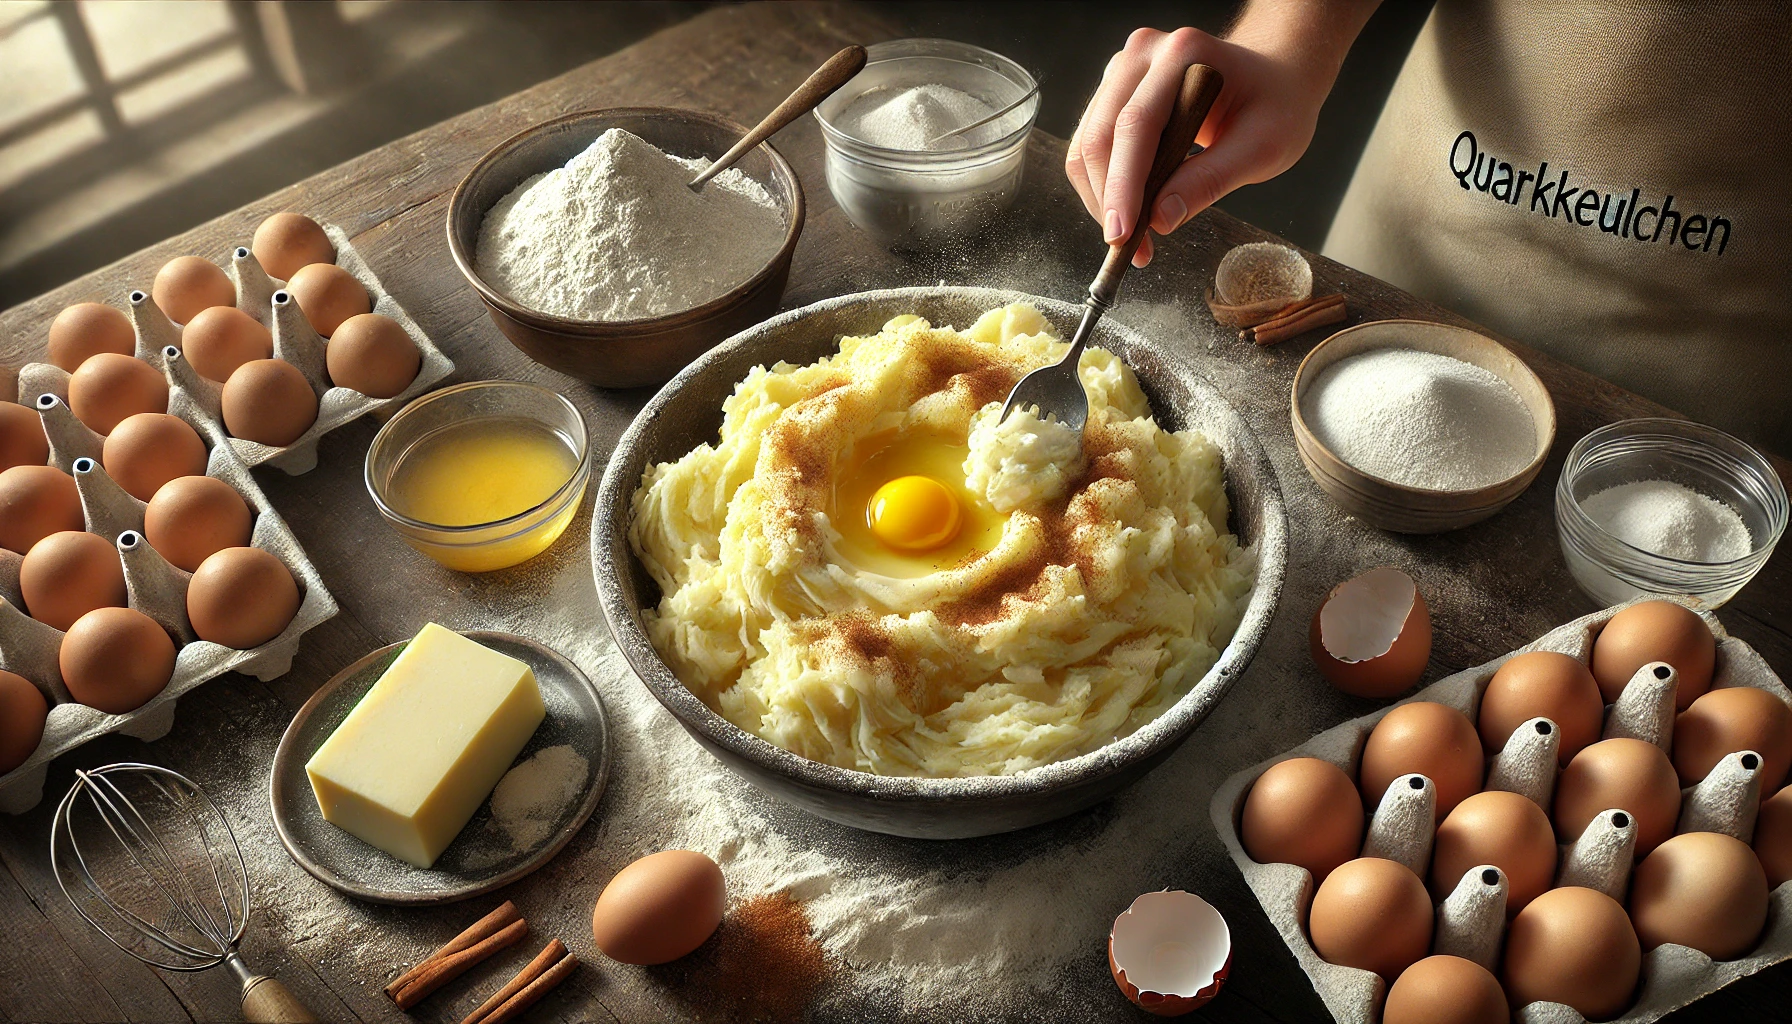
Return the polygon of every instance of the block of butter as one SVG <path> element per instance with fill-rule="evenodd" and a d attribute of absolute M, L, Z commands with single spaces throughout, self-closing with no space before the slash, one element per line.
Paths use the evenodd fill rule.
<path fill-rule="evenodd" d="M 422 629 L 305 766 L 324 819 L 378 848 L 421 869 L 430 867 L 491 793 L 546 715 L 534 672 L 526 663 L 492 650 L 433 622 Z"/>

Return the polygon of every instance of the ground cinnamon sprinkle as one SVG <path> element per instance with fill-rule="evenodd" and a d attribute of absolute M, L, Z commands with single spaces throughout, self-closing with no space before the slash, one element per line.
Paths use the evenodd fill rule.
<path fill-rule="evenodd" d="M 713 937 L 690 956 L 657 969 L 702 1016 L 738 1024 L 801 1021 L 811 1000 L 832 972 L 832 964 L 814 936 L 802 903 L 784 890 L 751 898 L 732 908 Z"/>

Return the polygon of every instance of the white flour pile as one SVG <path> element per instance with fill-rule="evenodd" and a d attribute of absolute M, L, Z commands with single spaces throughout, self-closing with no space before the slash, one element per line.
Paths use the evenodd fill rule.
<path fill-rule="evenodd" d="M 1746 525 L 1732 506 L 1683 485 L 1667 480 L 1644 480 L 1615 486 L 1595 493 L 1580 503 L 1582 508 L 1602 529 L 1630 545 L 1665 557 L 1687 561 L 1709 563 L 1731 561 L 1746 556 L 1752 549 L 1752 538 Z"/>
<path fill-rule="evenodd" d="M 611 128 L 564 167 L 530 177 L 491 208 L 480 228 L 474 268 L 488 283 L 520 304 L 545 313 L 587 320 L 626 320 L 678 312 L 718 297 L 759 271 L 781 247 L 785 231 L 783 216 L 766 188 L 733 167 L 717 176 L 695 193 L 686 184 L 708 161 L 672 156 L 627 131 Z"/>
<path fill-rule="evenodd" d="M 589 775 L 589 762 L 568 744 L 543 748 L 530 758 L 509 770 L 496 786 L 490 800 L 493 819 L 510 838 L 513 849 L 522 850 L 539 846 L 559 822 L 568 808 L 584 789 Z"/>
<path fill-rule="evenodd" d="M 875 146 L 908 151 L 941 151 L 966 146 L 971 139 L 963 137 L 933 141 L 942 134 L 965 126 L 992 114 L 997 108 L 972 95 L 944 85 L 931 83 L 899 89 L 884 87 L 869 90 L 853 99 L 839 115 L 838 127 L 848 135 Z M 995 126 L 986 126 L 966 135 L 974 136 Z"/>
<path fill-rule="evenodd" d="M 1302 399 L 1302 415 L 1315 437 L 1336 456 L 1359 470 L 1403 485 L 1432 490 L 1465 490 L 1491 485 L 1514 475 L 1533 459 L 1538 444 L 1531 414 L 1511 386 L 1490 371 L 1458 359 L 1434 353 L 1403 349 L 1376 349 L 1350 356 L 1324 369 Z"/>

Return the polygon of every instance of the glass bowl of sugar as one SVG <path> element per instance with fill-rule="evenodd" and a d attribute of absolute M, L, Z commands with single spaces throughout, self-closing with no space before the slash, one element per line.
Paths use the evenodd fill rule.
<path fill-rule="evenodd" d="M 850 220 L 882 245 L 910 249 L 936 247 L 964 239 L 993 220 L 1011 204 L 1020 187 L 1028 139 L 1039 109 L 1038 83 L 1024 68 L 1002 55 L 971 45 L 941 39 L 902 39 L 869 46 L 866 68 L 814 110 L 826 144 L 826 174 L 830 191 Z M 989 123 L 959 132 L 1012 106 Z"/>
<path fill-rule="evenodd" d="M 1662 418 L 1641 418 L 1616 422 L 1588 432 L 1569 451 L 1556 490 L 1556 517 L 1560 545 L 1569 570 L 1583 590 L 1598 603 L 1612 605 L 1645 595 L 1688 595 L 1715 609 L 1730 600 L 1769 559 L 1788 522 L 1788 494 L 1773 467 L 1759 451 L 1722 431 L 1694 422 Z"/>

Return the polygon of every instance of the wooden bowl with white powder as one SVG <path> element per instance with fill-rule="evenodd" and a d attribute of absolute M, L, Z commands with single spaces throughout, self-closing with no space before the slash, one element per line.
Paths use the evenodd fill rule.
<path fill-rule="evenodd" d="M 505 336 L 534 361 L 605 388 L 661 384 L 716 343 L 770 316 L 779 306 L 806 211 L 803 193 L 793 168 L 768 144 L 760 144 L 698 194 L 685 189 L 682 181 L 695 176 L 678 162 L 706 164 L 747 133 L 746 126 L 706 113 L 658 106 L 583 111 L 536 125 L 499 144 L 474 165 L 452 194 L 446 221 L 450 252 Z"/>
<path fill-rule="evenodd" d="M 1399 319 L 1368 322 L 1340 331 L 1310 350 L 1297 371 L 1291 392 L 1291 418 L 1299 458 L 1318 486 L 1344 510 L 1378 528 L 1403 533 L 1442 533 L 1489 518 L 1534 482 L 1553 443 L 1557 424 L 1553 401 L 1538 376 L 1510 350 L 1487 336 L 1466 329 L 1432 322 Z"/>

